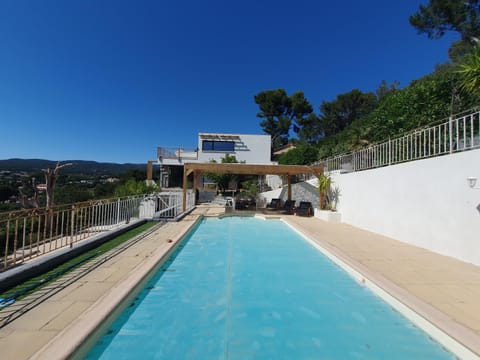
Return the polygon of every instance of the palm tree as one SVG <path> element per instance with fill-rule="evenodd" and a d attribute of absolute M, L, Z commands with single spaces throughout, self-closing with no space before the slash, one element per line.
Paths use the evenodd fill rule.
<path fill-rule="evenodd" d="M 460 85 L 460 88 L 468 93 L 475 95 L 480 95 L 480 46 L 477 45 L 472 52 L 464 56 L 463 61 L 459 64 L 459 68 L 458 72 L 462 77 Z"/>
<path fill-rule="evenodd" d="M 318 188 L 320 195 L 320 209 L 325 209 L 327 204 L 327 195 L 330 189 L 331 183 L 332 185 L 332 180 L 330 176 L 328 175 L 322 174 L 322 175 L 318 177 Z"/>

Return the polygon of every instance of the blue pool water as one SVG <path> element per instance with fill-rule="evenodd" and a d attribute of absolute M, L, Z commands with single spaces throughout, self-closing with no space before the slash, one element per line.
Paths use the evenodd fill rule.
<path fill-rule="evenodd" d="M 454 355 L 448 352 L 370 291 L 358 283 L 285 224 L 280 221 L 240 217 L 229 217 L 221 219 L 205 219 L 188 237 L 182 246 L 151 280 L 132 303 L 97 342 L 85 359 L 327 359 L 455 359 Z"/>

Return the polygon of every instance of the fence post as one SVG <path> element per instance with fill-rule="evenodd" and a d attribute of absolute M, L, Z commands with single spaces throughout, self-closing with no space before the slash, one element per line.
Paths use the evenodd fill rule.
<path fill-rule="evenodd" d="M 388 164 L 391 165 L 391 157 L 392 159 L 391 152 L 391 140 L 389 136 L 388 145 Z"/>
<path fill-rule="evenodd" d="M 120 198 L 118 198 L 117 201 L 117 210 L 116 225 L 118 225 L 120 221 Z"/>
<path fill-rule="evenodd" d="M 73 246 L 74 229 L 75 213 L 75 207 L 73 204 L 72 208 L 71 219 L 71 231 L 70 244 L 70 248 L 74 247 Z"/>
<path fill-rule="evenodd" d="M 453 152 L 453 140 L 452 136 L 453 126 L 453 117 L 454 116 L 450 115 L 449 120 L 449 151 L 451 155 Z"/>
<path fill-rule="evenodd" d="M 6 235 L 5 249 L 4 256 L 4 269 L 7 269 L 8 265 L 8 249 L 9 241 L 10 223 L 10 219 L 7 220 Z"/>

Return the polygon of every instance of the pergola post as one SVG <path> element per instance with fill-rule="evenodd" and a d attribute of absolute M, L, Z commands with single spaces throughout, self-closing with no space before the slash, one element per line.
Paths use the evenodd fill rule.
<path fill-rule="evenodd" d="M 197 197 L 197 182 L 199 174 L 199 172 L 195 171 L 194 170 L 193 177 L 193 187 L 195 195 L 195 204 L 196 204 L 198 200 Z"/>
<path fill-rule="evenodd" d="M 292 196 L 291 185 L 291 175 L 288 174 L 287 177 L 288 193 L 287 197 L 288 195 L 288 200 L 291 200 Z"/>
<path fill-rule="evenodd" d="M 186 211 L 186 200 L 187 188 L 188 188 L 187 184 L 187 180 L 188 174 L 187 176 L 187 171 L 186 167 L 184 167 L 183 180 L 183 211 Z"/>

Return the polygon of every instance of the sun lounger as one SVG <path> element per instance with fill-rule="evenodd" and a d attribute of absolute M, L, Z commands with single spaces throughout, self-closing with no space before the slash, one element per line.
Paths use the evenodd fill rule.
<path fill-rule="evenodd" d="M 313 208 L 311 202 L 306 202 L 302 201 L 296 209 L 295 208 L 296 215 L 301 216 L 312 216 L 313 214 Z"/>
<path fill-rule="evenodd" d="M 292 214 L 294 213 L 296 200 L 286 200 L 283 208 L 284 212 L 288 214 Z"/>
<path fill-rule="evenodd" d="M 282 203 L 281 199 L 277 198 L 273 198 L 269 204 L 267 206 L 268 209 L 271 209 L 276 210 L 281 208 L 282 207 Z"/>

